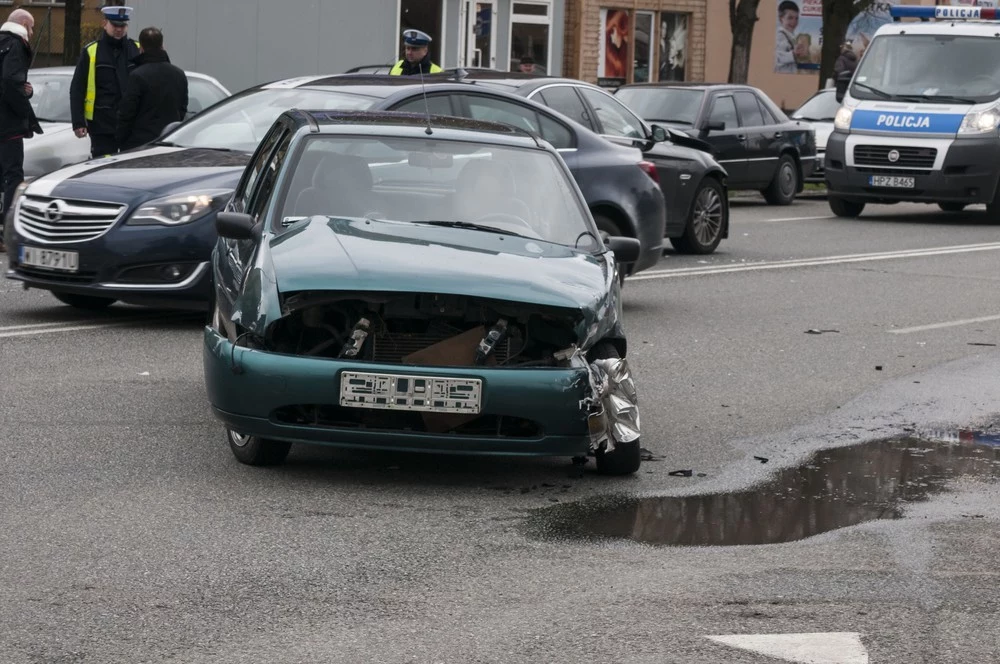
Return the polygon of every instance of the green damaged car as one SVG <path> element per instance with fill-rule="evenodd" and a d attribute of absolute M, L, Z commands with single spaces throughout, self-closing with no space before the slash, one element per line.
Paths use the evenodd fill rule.
<path fill-rule="evenodd" d="M 640 466 L 638 398 L 628 363 L 616 261 L 634 261 L 640 248 L 633 238 L 602 237 L 559 153 L 537 137 L 505 125 L 456 118 L 388 113 L 339 113 L 292 110 L 279 117 L 259 145 L 226 211 L 217 216 L 218 242 L 213 252 L 214 298 L 204 334 L 204 368 L 207 391 L 214 413 L 225 424 L 229 445 L 239 461 L 253 465 L 282 463 L 293 443 L 441 453 L 594 457 L 600 473 L 633 474 Z"/>

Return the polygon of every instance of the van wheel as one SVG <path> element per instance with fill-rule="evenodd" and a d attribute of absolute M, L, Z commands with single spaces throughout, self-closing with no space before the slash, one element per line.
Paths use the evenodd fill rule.
<path fill-rule="evenodd" d="M 713 177 L 705 177 L 701 183 L 694 197 L 687 224 L 682 236 L 670 239 L 670 243 L 681 254 L 709 254 L 715 251 L 721 240 L 728 221 L 728 207 L 725 203 L 726 194 L 720 182 Z"/>
<path fill-rule="evenodd" d="M 641 467 L 641 450 L 640 439 L 628 443 L 616 444 L 610 453 L 605 452 L 601 449 L 595 452 L 595 460 L 598 473 L 605 475 L 617 476 L 633 474 Z M 621 356 L 611 343 L 603 342 L 595 346 L 591 354 L 592 359 L 616 359 Z"/>
<path fill-rule="evenodd" d="M 78 309 L 87 310 L 103 310 L 116 302 L 115 298 L 107 298 L 83 295 L 61 292 L 52 292 L 53 296 L 58 300 L 63 303 Z"/>
<path fill-rule="evenodd" d="M 766 201 L 772 205 L 788 205 L 792 203 L 798 190 L 799 182 L 798 170 L 794 158 L 788 154 L 784 154 L 780 157 L 774 177 L 766 189 L 761 191 Z"/>
<path fill-rule="evenodd" d="M 622 236 L 622 232 L 615 221 L 600 213 L 594 212 L 593 216 L 601 237 L 602 244 L 608 237 Z M 619 284 L 623 285 L 627 273 L 630 272 L 631 264 L 627 264 L 619 262 L 617 263 Z"/>
<path fill-rule="evenodd" d="M 864 211 L 865 204 L 846 200 L 832 196 L 828 196 L 828 203 L 831 210 L 836 216 L 846 218 L 857 218 Z"/>
<path fill-rule="evenodd" d="M 226 438 L 235 457 L 242 463 L 254 466 L 267 466 L 278 465 L 284 462 L 290 450 L 291 444 L 290 442 L 267 439 L 257 436 L 240 434 L 226 427 Z"/>
<path fill-rule="evenodd" d="M 952 202 L 946 202 L 942 203 L 938 203 L 939 208 L 943 211 L 948 212 L 955 212 L 953 213 L 961 212 L 966 208 L 966 204 L 962 203 Z"/>

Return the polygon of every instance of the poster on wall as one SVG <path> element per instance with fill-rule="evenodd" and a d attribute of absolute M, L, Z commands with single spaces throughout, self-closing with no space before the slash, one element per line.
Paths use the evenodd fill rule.
<path fill-rule="evenodd" d="M 598 84 L 607 87 L 615 87 L 625 83 L 628 71 L 629 43 L 630 36 L 629 31 L 630 19 L 628 10 L 614 9 L 600 9 L 600 15 L 602 30 L 599 53 L 598 66 Z"/>
<path fill-rule="evenodd" d="M 778 73 L 816 72 L 819 68 L 821 55 L 822 15 L 822 0 L 779 0 L 777 11 L 777 28 L 774 69 Z"/>
<path fill-rule="evenodd" d="M 688 26 L 688 14 L 661 12 L 660 17 L 660 43 L 659 47 L 660 59 L 658 77 L 658 81 L 686 81 L 687 44 Z"/>
<path fill-rule="evenodd" d="M 822 42 L 822 0 L 779 0 L 777 14 L 777 30 L 774 71 L 778 73 L 813 73 L 820 69 Z M 850 43 L 859 57 L 866 48 L 876 30 L 883 25 L 892 21 L 889 10 L 894 1 L 872 2 L 872 4 L 853 19 L 849 25 L 845 37 L 845 42 Z"/>

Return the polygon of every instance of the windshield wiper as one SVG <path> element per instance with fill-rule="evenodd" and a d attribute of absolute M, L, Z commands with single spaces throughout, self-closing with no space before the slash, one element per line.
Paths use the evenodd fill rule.
<path fill-rule="evenodd" d="M 817 118 L 802 116 L 792 116 L 792 119 L 796 120 L 800 120 L 814 122 L 833 122 L 835 118 L 831 117 L 827 118 Z"/>
<path fill-rule="evenodd" d="M 928 95 L 920 94 L 918 95 L 899 95 L 900 98 L 909 101 L 938 101 L 946 103 L 952 103 L 973 104 L 977 103 L 975 100 L 967 98 L 948 95 Z"/>
<path fill-rule="evenodd" d="M 528 237 L 512 231 L 491 226 L 462 221 L 426 220 L 416 220 L 409 222 L 411 223 L 445 227 L 458 228 L 498 233 L 500 234 L 519 237 Z"/>
<path fill-rule="evenodd" d="M 884 99 L 890 99 L 894 96 L 884 91 L 864 83 L 855 82 L 853 85 L 862 89 L 867 90 L 880 97 Z"/>

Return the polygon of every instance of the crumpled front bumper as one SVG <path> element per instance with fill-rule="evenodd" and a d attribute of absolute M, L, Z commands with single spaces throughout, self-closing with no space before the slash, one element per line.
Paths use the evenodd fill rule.
<path fill-rule="evenodd" d="M 591 451 L 592 441 L 588 421 L 591 385 L 588 367 L 550 368 L 435 367 L 403 366 L 278 354 L 236 346 L 211 327 L 205 327 L 203 355 L 206 388 L 215 416 L 238 433 L 279 440 L 344 447 L 444 453 L 556 456 L 581 456 Z M 302 404 L 339 405 L 341 372 L 350 371 L 481 379 L 483 383 L 481 414 L 522 418 L 537 423 L 539 435 L 528 438 L 394 430 L 290 424 L 279 420 L 274 414 L 284 407 Z"/>

